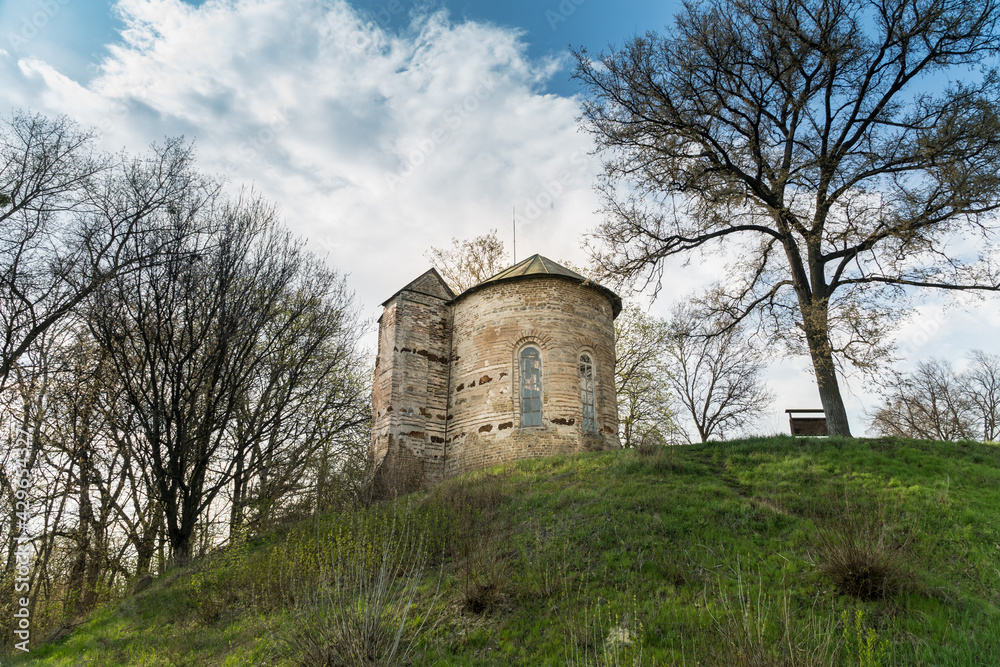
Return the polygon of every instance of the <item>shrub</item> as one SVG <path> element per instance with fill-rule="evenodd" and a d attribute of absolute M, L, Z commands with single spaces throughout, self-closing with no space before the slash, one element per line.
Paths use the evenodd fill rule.
<path fill-rule="evenodd" d="M 645 457 L 650 457 L 659 454 L 663 448 L 667 446 L 657 441 L 647 438 L 643 438 L 635 448 L 635 452 L 639 455 Z"/>
<path fill-rule="evenodd" d="M 258 603 L 258 598 L 266 583 L 266 562 L 246 544 L 237 544 L 206 557 L 196 564 L 186 588 L 187 603 L 198 620 L 203 624 L 215 623 L 228 616 L 236 616 L 244 609 Z"/>

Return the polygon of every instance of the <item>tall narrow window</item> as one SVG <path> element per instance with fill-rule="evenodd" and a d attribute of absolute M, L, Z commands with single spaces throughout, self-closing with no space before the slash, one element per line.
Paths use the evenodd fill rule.
<path fill-rule="evenodd" d="M 520 389 L 521 427 L 542 426 L 541 371 L 541 361 L 539 349 L 532 347 L 525 347 L 520 354 Z"/>
<path fill-rule="evenodd" d="M 583 417 L 582 422 L 582 428 L 584 432 L 592 433 L 596 431 L 595 419 L 594 396 L 594 380 L 593 365 L 591 357 L 587 354 L 581 354 L 579 361 L 580 387 L 580 396 Z"/>

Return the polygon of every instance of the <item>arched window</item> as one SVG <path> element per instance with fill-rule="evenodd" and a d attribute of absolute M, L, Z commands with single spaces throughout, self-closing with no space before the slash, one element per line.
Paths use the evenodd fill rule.
<path fill-rule="evenodd" d="M 583 353 L 579 359 L 580 397 L 582 408 L 582 428 L 584 432 L 592 433 L 596 431 L 594 399 L 595 398 L 593 362 L 589 354 Z"/>
<path fill-rule="evenodd" d="M 521 427 L 542 426 L 541 370 L 541 357 L 538 348 L 532 347 L 526 347 L 520 351 L 520 399 Z"/>

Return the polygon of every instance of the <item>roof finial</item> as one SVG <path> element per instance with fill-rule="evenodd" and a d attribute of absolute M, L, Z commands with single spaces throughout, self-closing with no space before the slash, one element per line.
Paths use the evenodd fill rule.
<path fill-rule="evenodd" d="M 512 254 L 513 258 L 512 264 L 517 264 L 516 257 L 516 207 L 512 207 L 512 222 L 513 246 L 513 250 Z"/>

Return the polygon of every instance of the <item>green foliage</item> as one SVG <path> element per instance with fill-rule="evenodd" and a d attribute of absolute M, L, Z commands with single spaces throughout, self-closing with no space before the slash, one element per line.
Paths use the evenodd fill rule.
<path fill-rule="evenodd" d="M 867 625 L 864 616 L 864 611 L 860 608 L 855 610 L 853 617 L 844 609 L 840 618 L 843 626 L 843 635 L 848 664 L 860 667 L 882 667 L 888 664 L 890 652 L 890 645 L 888 640 L 879 636 L 878 632 Z"/>
<path fill-rule="evenodd" d="M 900 440 L 802 439 L 780 437 L 666 448 L 649 456 L 627 451 L 548 457 L 469 475 L 393 502 L 331 513 L 225 550 L 188 568 L 169 572 L 140 594 L 100 610 L 66 639 L 14 660 L 15 665 L 301 664 L 296 654 L 350 640 L 386 653 L 400 635 L 395 661 L 417 665 L 574 664 L 713 665 L 975 665 L 1000 663 L 1000 574 L 995 567 L 1000 521 L 1000 447 L 977 444 Z M 879 599 L 841 595 L 823 568 L 819 536 L 845 515 L 845 502 L 860 517 L 880 516 L 885 545 L 905 545 L 908 584 Z M 481 610 L 470 604 L 476 586 L 494 582 L 499 595 Z"/>

